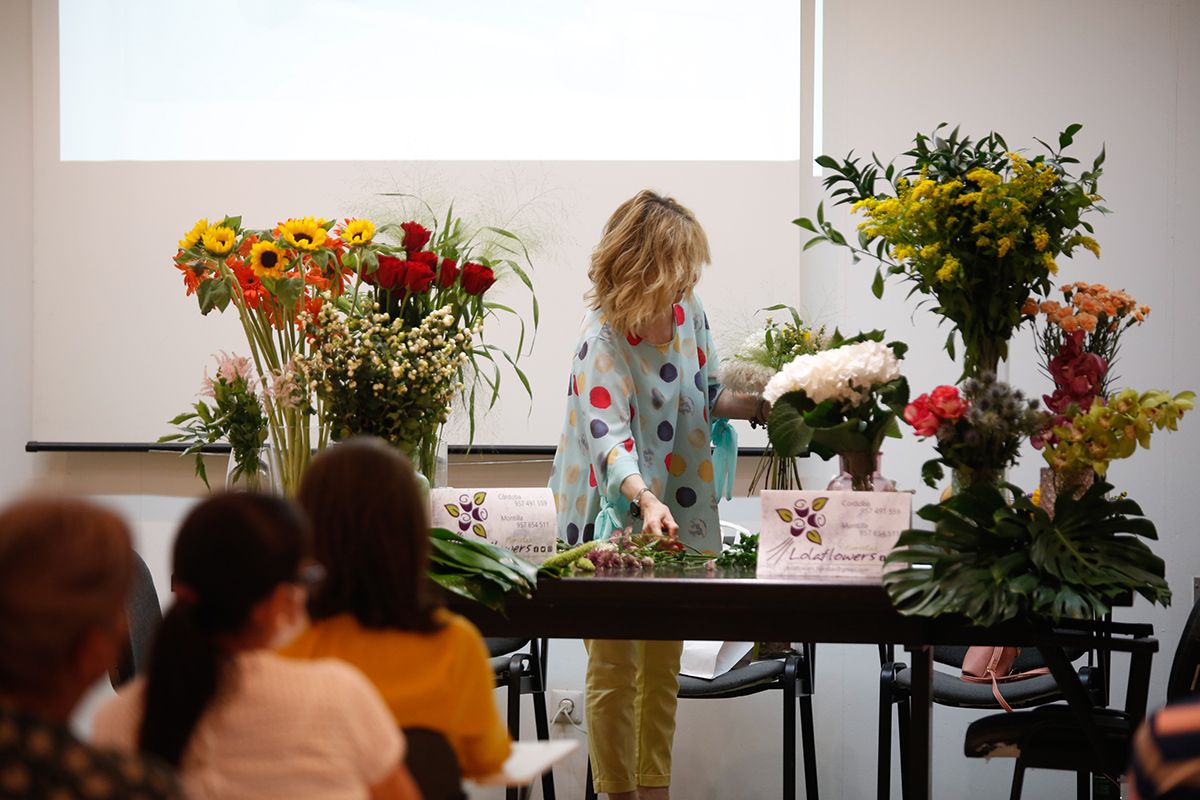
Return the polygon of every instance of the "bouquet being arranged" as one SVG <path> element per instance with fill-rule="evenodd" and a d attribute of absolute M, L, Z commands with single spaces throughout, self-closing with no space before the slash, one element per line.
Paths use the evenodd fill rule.
<path fill-rule="evenodd" d="M 848 456 L 855 490 L 868 490 L 875 458 L 884 438 L 901 436 L 897 420 L 908 401 L 909 391 L 906 379 L 901 375 L 900 362 L 907 348 L 902 342 L 883 343 L 884 333 L 876 330 L 845 339 L 835 330 L 825 351 L 799 356 L 787 364 L 768 383 L 762 395 L 773 405 L 768 422 L 768 433 L 772 446 L 780 457 L 793 457 L 812 452 L 827 460 L 835 455 Z"/>
<path fill-rule="evenodd" d="M 761 310 L 770 311 L 785 309 L 791 314 L 791 321 L 781 325 L 768 316 L 764 326 L 748 335 L 739 347 L 721 362 L 721 384 L 730 390 L 761 397 L 772 378 L 795 358 L 820 352 L 828 346 L 829 339 L 823 327 L 814 328 L 805 324 L 795 309 L 785 305 L 777 305 Z M 779 456 L 769 442 L 751 479 L 749 492 L 753 493 L 760 487 L 776 490 L 802 489 L 796 458 Z"/>

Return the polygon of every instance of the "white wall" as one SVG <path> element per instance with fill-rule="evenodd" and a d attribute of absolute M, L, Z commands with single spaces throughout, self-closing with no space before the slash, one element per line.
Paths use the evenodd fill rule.
<path fill-rule="evenodd" d="M 0 212 L 6 230 L 4 254 L 0 261 L 0 280 L 4 286 L 5 310 L 0 315 L 0 495 L 0 501 L 19 489 L 29 476 L 30 458 L 23 451 L 31 430 L 31 367 L 34 228 L 33 223 L 32 34 L 32 0 L 6 0 L 0 7 L 0 95 L 3 111 L 0 115 Z"/>
<path fill-rule="evenodd" d="M 1115 214 L 1098 222 L 1104 260 L 1084 259 L 1063 269 L 1063 280 L 1088 279 L 1123 287 L 1155 308 L 1146 327 L 1130 332 L 1119 372 L 1129 384 L 1141 387 L 1200 388 L 1200 358 L 1192 325 L 1200 290 L 1192 231 L 1200 212 L 1194 191 L 1200 175 L 1200 4 L 1186 0 L 1016 0 L 999 7 L 981 2 L 861 0 L 826 4 L 825 151 L 899 153 L 913 134 L 946 119 L 974 132 L 1000 129 L 1013 145 L 1051 136 L 1071 121 L 1086 124 L 1076 149 L 1088 157 L 1105 141 L 1109 154 L 1102 190 Z M 817 248 L 798 258 L 802 294 L 796 298 L 790 272 L 780 270 L 778 284 L 741 286 L 734 279 L 706 295 L 736 294 L 746 308 L 790 300 L 849 329 L 884 326 L 913 345 L 906 368 L 916 391 L 956 378 L 957 370 L 939 350 L 945 335 L 893 285 L 881 303 L 869 295 L 870 270 L 851 266 L 840 251 Z M 681 706 L 675 752 L 677 797 L 773 798 L 778 796 L 778 699 L 762 696 L 728 701 L 691 701 Z M 1115 465 L 1112 475 L 1157 520 L 1177 605 L 1166 612 L 1140 604 L 1117 617 L 1153 622 L 1163 645 L 1153 675 L 1152 702 L 1162 699 L 1167 666 L 1191 598 L 1191 576 L 1200 574 L 1200 555 L 1187 503 L 1199 464 L 1200 417 L 1188 417 L 1181 432 L 1158 439 L 1135 463 Z M 877 658 L 870 647 L 821 646 L 818 650 L 817 736 L 822 796 L 855 800 L 873 795 Z M 183 464 L 162 456 L 55 456 L 38 460 L 40 479 L 112 497 L 134 517 L 143 547 L 162 568 L 174 523 L 195 491 Z M 976 715 L 939 710 L 935 715 L 935 796 L 989 799 L 1006 797 L 1009 762 L 969 762 L 961 757 L 963 727 Z M 929 449 L 911 438 L 886 445 L 885 472 L 911 485 Z M 554 642 L 550 684 L 554 687 L 582 687 L 583 657 L 579 642 Z M 1013 381 L 1037 394 L 1046 388 L 1032 364 L 1032 345 L 1025 333 L 1014 346 Z M 1027 779 L 1025 798 L 1070 797 L 1071 777 L 1036 772 Z M 159 319 L 183 338 L 211 334 L 185 308 Z M 547 318 L 548 339 L 570 338 L 573 312 Z M 136 181 L 104 201 L 117 208 L 138 203 L 143 186 Z M 185 354 L 188 365 L 169 376 L 183 382 L 208 346 Z M 1012 475 L 1032 487 L 1037 461 L 1031 456 Z M 131 342 L 143 331 L 115 314 L 110 321 Z M 39 226 L 63 208 L 39 196 Z M 806 169 L 799 175 L 802 196 L 815 196 Z M 559 776 L 568 798 L 579 771 Z M 207 188 L 205 207 L 230 196 Z M 723 235 L 717 246 L 734 253 L 739 242 Z M 794 197 L 780 207 L 779 219 L 790 219 Z M 180 212 L 171 212 L 154 224 L 170 227 Z M 558 417 L 557 397 L 550 397 L 545 413 Z M 506 466 L 493 474 L 503 481 L 511 474 Z M 455 177 L 429 179 L 454 187 Z M 574 302 L 570 294 L 546 304 Z"/>

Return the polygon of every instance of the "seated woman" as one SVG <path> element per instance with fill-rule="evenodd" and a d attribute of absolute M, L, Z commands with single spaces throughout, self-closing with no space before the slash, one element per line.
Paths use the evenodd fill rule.
<path fill-rule="evenodd" d="M 169 770 L 136 757 L 96 750 L 74 738 L 66 722 L 83 694 L 116 663 L 126 637 L 124 606 L 132 578 L 132 553 L 128 528 L 117 515 L 82 500 L 37 499 L 18 502 L 0 511 L 0 798 L 50 798 L 104 800 L 134 797 L 161 800 L 182 796 Z"/>
<path fill-rule="evenodd" d="M 94 742 L 154 754 L 178 769 L 189 798 L 355 798 L 416 800 L 419 796 L 403 764 L 404 741 L 375 690 L 354 668 L 335 660 L 301 663 L 277 656 L 270 647 L 301 618 L 303 597 L 301 570 L 308 529 L 298 512 L 285 500 L 263 496 L 232 494 L 214 497 L 197 505 L 183 522 L 174 547 L 173 565 L 176 599 L 163 620 L 153 648 L 148 676 L 132 681 L 96 716 Z"/>
<path fill-rule="evenodd" d="M 340 657 L 360 669 L 382 694 L 399 726 L 430 728 L 443 733 L 454 747 L 464 776 L 475 777 L 498 771 L 510 752 L 510 739 L 493 702 L 494 679 L 485 645 L 471 622 L 435 606 L 426 595 L 429 543 L 429 509 L 409 461 L 379 440 L 354 439 L 319 453 L 304 473 L 298 499 L 314 524 L 315 557 L 326 569 L 326 578 L 309 600 L 311 627 L 281 652 L 299 658 Z"/>

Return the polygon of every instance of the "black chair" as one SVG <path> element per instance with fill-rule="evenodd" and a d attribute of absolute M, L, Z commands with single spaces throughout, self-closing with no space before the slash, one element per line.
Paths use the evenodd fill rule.
<path fill-rule="evenodd" d="M 678 698 L 683 699 L 725 699 L 747 696 L 773 690 L 782 690 L 783 697 L 783 800 L 793 800 L 796 796 L 796 706 L 800 707 L 801 733 L 804 755 L 804 775 L 807 800 L 818 800 L 818 793 L 812 701 L 815 652 L 814 644 L 805 644 L 799 653 L 792 653 L 781 659 L 755 661 L 708 680 L 680 674 Z M 586 799 L 592 800 L 596 798 L 589 759 L 586 783 Z"/>
<path fill-rule="evenodd" d="M 548 639 L 486 638 L 497 687 L 507 687 L 507 719 L 510 736 L 515 742 L 520 737 L 520 702 L 522 695 L 528 694 L 532 697 L 536 735 L 538 740 L 549 740 L 549 724 L 545 697 Z M 548 770 L 541 777 L 543 800 L 556 800 L 552 770 Z M 529 795 L 531 787 L 518 788 L 510 787 L 506 792 L 506 800 L 515 800 Z M 528 652 L 518 652 L 527 646 Z"/>
<path fill-rule="evenodd" d="M 461 770 L 453 747 L 442 733 L 429 728 L 402 728 L 406 741 L 405 763 L 419 789 L 423 800 L 466 800 L 467 796 L 463 790 Z"/>
<path fill-rule="evenodd" d="M 152 575 L 144 560 L 134 551 L 133 556 L 133 582 L 126 606 L 128 637 L 124 644 L 118 663 L 110 672 L 110 682 L 115 690 L 146 669 L 154 635 L 162 619 L 162 613 Z"/>
<path fill-rule="evenodd" d="M 1079 798 L 1090 797 L 1092 775 L 1104 776 L 1102 780 L 1117 780 L 1127 765 L 1132 737 L 1146 710 L 1149 679 L 1149 657 L 1140 664 L 1131 664 L 1124 711 L 1093 707 L 1090 712 L 1090 732 L 1081 724 L 1079 716 L 1067 705 L 1054 705 L 1027 712 L 986 717 L 971 724 L 966 733 L 963 750 L 968 757 L 1016 757 L 1010 797 L 1015 800 L 1021 796 L 1024 774 L 1027 767 L 1076 772 Z M 1195 694 L 1200 683 L 1200 604 L 1194 604 L 1183 630 L 1173 658 L 1166 694 L 1167 703 Z M 1149 626 L 1126 626 L 1133 633 L 1140 627 L 1147 638 L 1151 632 Z"/>
<path fill-rule="evenodd" d="M 902 796 L 907 796 L 908 727 L 910 716 L 909 704 L 912 676 L 905 663 L 895 660 L 894 646 L 880 644 L 881 665 L 877 754 L 877 797 L 881 800 L 890 800 L 892 707 L 897 705 L 897 723 L 899 731 Z M 991 683 L 975 683 L 963 681 L 959 674 L 968 648 L 961 646 L 935 646 L 933 658 L 935 662 L 960 671 L 955 673 L 934 669 L 932 691 L 933 702 L 945 706 L 967 709 L 999 710 L 1001 705 L 995 700 Z M 1062 694 L 1053 676 L 1046 674 L 1002 684 L 1000 690 L 1005 700 L 1015 710 L 1048 704 L 1062 699 Z M 1037 649 L 1024 649 L 1018 656 L 1013 665 L 1014 672 L 1030 671 L 1045 666 Z M 1085 666 L 1080 668 L 1080 678 L 1091 693 L 1100 692 L 1099 669 Z M 1067 656 L 1072 660 L 1080 658 L 1086 651 L 1074 648 Z"/>

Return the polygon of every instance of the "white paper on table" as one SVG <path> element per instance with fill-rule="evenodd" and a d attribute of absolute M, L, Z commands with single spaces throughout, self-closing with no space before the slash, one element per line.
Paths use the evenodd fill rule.
<path fill-rule="evenodd" d="M 754 645 L 749 642 L 685 641 L 680 663 L 680 674 L 710 680 L 729 671 L 749 653 Z"/>
<path fill-rule="evenodd" d="M 442 487 L 430 490 L 432 526 L 444 528 L 469 539 L 475 538 L 509 550 L 534 564 L 540 564 L 556 552 L 557 518 L 553 495 L 550 488 L 463 488 Z"/>
<path fill-rule="evenodd" d="M 901 532 L 911 526 L 912 494 L 904 492 L 789 491 L 764 490 L 761 494 L 761 519 L 757 577 L 786 577 L 848 582 L 879 581 L 883 573 L 883 560 L 894 546 Z"/>

